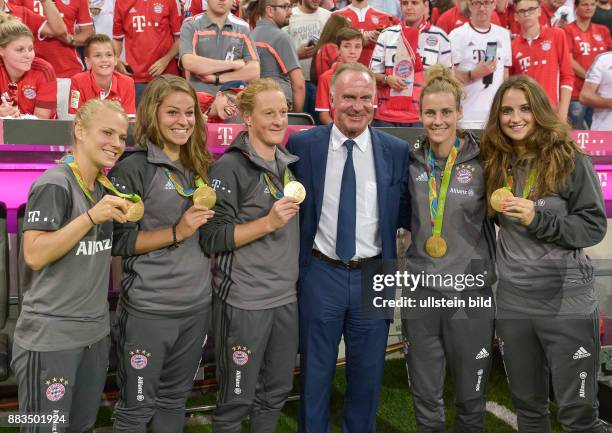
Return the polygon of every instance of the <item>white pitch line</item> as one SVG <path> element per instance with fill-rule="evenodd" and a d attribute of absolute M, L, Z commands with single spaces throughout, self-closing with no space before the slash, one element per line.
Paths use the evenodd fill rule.
<path fill-rule="evenodd" d="M 513 412 L 504 406 L 497 403 L 493 401 L 486 401 L 486 410 L 510 426 L 516 431 L 518 431 L 517 417 Z"/>

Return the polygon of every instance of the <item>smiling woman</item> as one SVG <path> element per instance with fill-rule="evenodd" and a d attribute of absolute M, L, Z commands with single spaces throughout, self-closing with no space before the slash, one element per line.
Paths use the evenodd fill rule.
<path fill-rule="evenodd" d="M 485 301 L 485 308 L 442 308 L 418 311 L 413 316 L 408 308 L 403 310 L 402 331 L 405 342 L 409 347 L 406 358 L 418 426 L 429 426 L 436 431 L 444 431 L 444 411 L 442 393 L 447 364 L 457 386 L 455 424 L 458 431 L 484 431 L 485 390 L 491 364 L 494 306 L 488 304 L 492 298 L 491 285 L 495 279 L 491 253 L 494 241 L 493 223 L 486 218 L 486 204 L 482 162 L 478 141 L 473 135 L 458 130 L 458 123 L 462 117 L 463 86 L 455 79 L 449 69 L 441 65 L 434 65 L 428 69 L 426 76 L 427 82 L 420 95 L 421 118 L 426 134 L 411 148 L 410 181 L 412 243 L 406 255 L 408 271 L 413 275 L 435 271 L 435 275 L 455 275 L 456 284 L 450 287 L 441 282 L 420 282 L 414 293 L 419 300 L 435 299 L 445 301 L 462 293 L 462 300 Z M 469 287 L 459 284 L 463 278 L 483 281 Z M 449 319 L 458 310 L 465 310 L 468 319 Z M 479 381 L 479 387 L 472 384 L 475 376 Z"/>
<path fill-rule="evenodd" d="M 211 281 L 210 262 L 199 246 L 200 228 L 215 213 L 194 199 L 199 196 L 211 197 L 211 190 L 206 184 L 212 159 L 207 149 L 202 115 L 195 92 L 184 78 L 162 74 L 149 83 L 139 104 L 135 131 L 136 151 L 117 165 L 109 174 L 120 188 L 140 194 L 144 202 L 144 216 L 136 223 L 116 224 L 112 254 L 123 256 L 122 292 L 113 329 L 117 342 L 119 399 L 116 406 L 114 432 L 144 431 L 151 420 L 153 432 L 169 431 L 178 432 L 183 430 L 185 402 L 201 358 L 201 350 L 209 328 L 211 301 Z"/>
<path fill-rule="evenodd" d="M 119 105 L 108 101 L 93 101 L 81 107 L 75 119 L 73 154 L 62 163 L 46 171 L 31 187 L 25 215 L 22 259 L 25 263 L 22 282 L 24 294 L 21 313 L 15 328 L 12 364 L 18 383 L 20 412 L 24 414 L 57 413 L 65 422 L 58 425 L 73 431 L 86 431 L 93 427 L 106 377 L 110 344 L 109 316 L 107 298 L 113 225 L 112 221 L 126 222 L 127 203 L 123 198 L 105 194 L 105 187 L 109 182 L 101 170 L 113 166 L 124 151 L 128 125 L 126 115 Z"/>
<path fill-rule="evenodd" d="M 499 225 L 496 259 L 500 282 L 497 291 L 497 313 L 496 330 L 508 378 L 509 386 L 517 412 L 519 430 L 526 432 L 550 431 L 549 401 L 549 378 L 551 374 L 559 410 L 558 417 L 565 431 L 603 432 L 603 427 L 598 419 L 597 381 L 599 348 L 598 315 L 591 260 L 582 249 L 599 244 L 606 232 L 606 217 L 599 181 L 591 162 L 571 138 L 568 125 L 558 118 L 545 91 L 538 82 L 525 75 L 518 75 L 504 82 L 496 93 L 483 139 L 487 196 L 491 197 L 488 209 Z M 494 194 L 502 200 L 494 202 Z"/>
<path fill-rule="evenodd" d="M 0 68 L 0 117 L 20 117 L 24 115 L 33 115 L 42 119 L 54 118 L 56 110 L 56 97 L 57 87 L 55 74 L 52 66 L 44 60 L 35 57 L 33 43 L 34 38 L 30 29 L 15 17 L 0 11 L 0 57 L 2 61 Z"/>

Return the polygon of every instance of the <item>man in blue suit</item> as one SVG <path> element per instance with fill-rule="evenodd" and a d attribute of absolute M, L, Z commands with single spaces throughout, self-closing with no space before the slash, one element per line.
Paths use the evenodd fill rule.
<path fill-rule="evenodd" d="M 363 267 L 374 260 L 396 258 L 396 228 L 407 225 L 408 215 L 407 184 L 409 149 L 407 142 L 368 127 L 373 115 L 375 84 L 373 73 L 358 63 L 340 65 L 332 77 L 330 101 L 335 116 L 333 125 L 321 126 L 292 135 L 286 148 L 301 159 L 292 166 L 295 175 L 307 190 L 306 198 L 300 207 L 300 281 L 299 286 L 301 394 L 300 409 L 300 432 L 305 433 L 329 433 L 329 405 L 331 388 L 341 336 L 345 338 L 347 389 L 344 408 L 343 433 L 376 433 L 376 411 L 382 378 L 389 323 L 388 319 L 368 320 L 363 317 L 361 309 L 361 275 Z"/>

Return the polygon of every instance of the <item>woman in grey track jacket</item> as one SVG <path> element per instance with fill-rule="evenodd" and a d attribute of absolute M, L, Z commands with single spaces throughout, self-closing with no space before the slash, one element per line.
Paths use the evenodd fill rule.
<path fill-rule="evenodd" d="M 496 329 L 518 418 L 518 425 L 520 433 L 551 432 L 549 413 L 549 378 L 550 374 L 558 407 L 558 418 L 565 431 L 600 433 L 603 428 L 598 420 L 597 382 L 599 346 L 597 301 L 594 289 L 593 265 L 582 249 L 600 243 L 606 232 L 606 218 L 600 185 L 590 159 L 580 151 L 569 134 L 569 127 L 557 118 L 545 93 L 537 82 L 526 76 L 516 76 L 504 82 L 495 96 L 482 144 L 490 215 L 496 215 L 500 228 L 497 243 L 497 266 L 499 276 Z"/>
<path fill-rule="evenodd" d="M 411 200 L 411 244 L 406 256 L 406 268 L 412 274 L 422 279 L 411 294 L 417 303 L 415 307 L 403 310 L 402 326 L 411 388 L 419 432 L 445 432 L 443 393 L 445 365 L 449 366 L 457 385 L 455 425 L 455 432 L 484 432 L 485 386 L 490 366 L 493 334 L 493 311 L 491 285 L 494 280 L 493 261 L 494 232 L 492 222 L 486 218 L 485 188 L 478 140 L 473 135 L 457 131 L 457 123 L 461 117 L 462 85 L 452 77 L 450 71 L 442 66 L 434 66 L 427 71 L 427 83 L 421 94 L 421 114 L 426 136 L 413 145 L 409 175 L 409 189 Z M 487 301 L 476 306 L 474 302 Z"/>
<path fill-rule="evenodd" d="M 112 254 L 123 256 L 122 291 L 113 328 L 117 347 L 119 396 L 115 411 L 114 432 L 144 433 L 148 422 L 152 420 L 152 431 L 174 433 L 183 431 L 185 403 L 201 358 L 202 349 L 209 327 L 211 311 L 211 279 L 210 262 L 199 246 L 199 228 L 214 214 L 210 209 L 193 204 L 192 197 L 195 188 L 208 180 L 208 169 L 212 161 L 205 144 L 205 127 L 195 92 L 183 77 L 164 75 L 153 80 L 146 89 L 138 109 L 135 137 L 139 150 L 119 163 L 109 175 L 117 187 L 140 195 L 144 203 L 144 215 L 138 223 L 116 225 Z"/>

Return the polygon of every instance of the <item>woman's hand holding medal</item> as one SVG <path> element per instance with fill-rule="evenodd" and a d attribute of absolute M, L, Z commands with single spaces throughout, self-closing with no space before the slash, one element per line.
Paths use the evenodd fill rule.
<path fill-rule="evenodd" d="M 90 219 L 95 225 L 100 224 L 111 219 L 119 223 L 126 223 L 127 221 L 128 202 L 121 198 L 111 194 L 107 194 L 87 212 Z"/>
<path fill-rule="evenodd" d="M 525 226 L 529 225 L 533 220 L 535 216 L 535 203 L 531 200 L 519 197 L 512 197 L 502 200 L 500 209 L 502 213 L 510 217 L 517 218 L 520 223 Z"/>
<path fill-rule="evenodd" d="M 204 225 L 210 219 L 214 216 L 215 212 L 212 210 L 200 205 L 193 205 L 184 213 L 176 227 L 176 233 L 177 241 L 180 242 L 187 238 L 192 236 L 200 226 Z"/>

